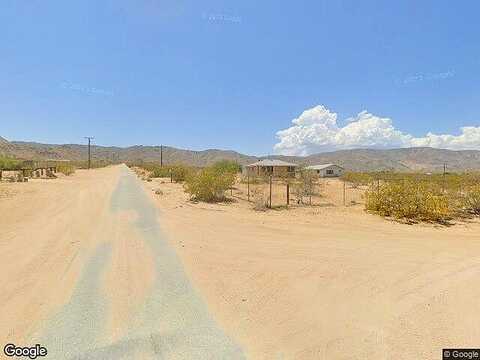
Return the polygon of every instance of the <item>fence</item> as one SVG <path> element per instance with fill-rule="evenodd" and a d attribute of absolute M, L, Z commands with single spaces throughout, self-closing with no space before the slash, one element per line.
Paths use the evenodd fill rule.
<path fill-rule="evenodd" d="M 310 181 L 303 182 L 297 179 L 255 178 L 245 178 L 235 184 L 231 192 L 231 196 L 253 203 L 257 207 L 277 208 L 287 206 L 345 206 L 364 203 L 363 193 L 367 187 L 357 186 L 337 178 L 321 178 Z"/>

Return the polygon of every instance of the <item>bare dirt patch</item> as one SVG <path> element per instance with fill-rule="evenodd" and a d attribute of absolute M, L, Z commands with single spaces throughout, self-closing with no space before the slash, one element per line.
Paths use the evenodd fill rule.
<path fill-rule="evenodd" d="M 461 223 L 453 227 L 440 227 L 428 224 L 408 226 L 365 213 L 363 205 L 337 206 L 335 199 L 326 199 L 332 206 L 291 207 L 287 210 L 259 212 L 252 211 L 252 204 L 240 199 L 232 203 L 222 204 L 191 203 L 180 185 L 156 179 L 144 186 L 161 210 L 160 221 L 176 248 L 190 276 L 223 326 L 241 342 L 251 359 L 333 359 L 436 358 L 443 347 L 458 344 L 475 347 L 480 334 L 480 328 L 475 321 L 480 311 L 480 303 L 474 300 L 480 296 L 480 291 L 475 285 L 480 275 L 480 225 L 477 221 Z M 155 195 L 153 190 L 162 190 L 163 196 Z"/>

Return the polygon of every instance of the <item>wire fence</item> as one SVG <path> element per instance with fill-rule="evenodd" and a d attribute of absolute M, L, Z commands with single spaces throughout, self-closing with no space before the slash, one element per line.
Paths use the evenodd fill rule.
<path fill-rule="evenodd" d="M 275 208 L 289 206 L 348 206 L 358 204 L 364 204 L 365 200 L 363 195 L 367 187 L 365 186 L 355 186 L 354 184 L 346 182 L 338 178 L 320 178 L 313 181 L 303 182 L 296 179 L 283 179 L 267 178 L 262 180 L 254 179 L 245 179 L 237 182 L 235 186 L 231 189 L 231 196 L 250 202 L 259 208 Z"/>

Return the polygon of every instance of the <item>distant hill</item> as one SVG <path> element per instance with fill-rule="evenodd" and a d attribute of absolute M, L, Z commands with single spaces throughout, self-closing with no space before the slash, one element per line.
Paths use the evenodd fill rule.
<path fill-rule="evenodd" d="M 0 138 L 0 144 L 4 144 L 9 142 L 5 139 L 1 137 Z"/>
<path fill-rule="evenodd" d="M 198 151 L 187 150 L 164 146 L 163 151 L 163 160 L 165 164 L 183 163 L 194 166 L 205 166 L 223 159 L 234 160 L 244 165 L 266 158 L 273 158 L 306 165 L 329 163 L 335 163 L 342 166 L 351 171 L 378 171 L 383 170 L 406 171 L 442 171 L 445 163 L 449 171 L 480 170 L 480 151 L 471 150 L 465 151 L 457 151 L 429 148 L 410 148 L 383 150 L 373 149 L 363 149 L 345 150 L 316 154 L 305 157 L 285 156 L 278 155 L 258 157 L 245 155 L 234 151 L 213 149 Z M 53 159 L 87 160 L 87 145 L 67 144 L 61 145 L 14 141 L 10 142 L 0 137 L 0 154 L 11 156 L 22 159 L 36 159 L 40 160 Z M 160 146 L 105 147 L 96 145 L 91 147 L 93 160 L 104 160 L 116 162 L 131 162 L 135 161 L 154 162 L 160 162 Z"/>

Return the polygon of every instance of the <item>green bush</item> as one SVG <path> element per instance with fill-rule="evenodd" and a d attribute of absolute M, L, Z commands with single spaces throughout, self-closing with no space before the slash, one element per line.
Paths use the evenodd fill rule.
<path fill-rule="evenodd" d="M 480 185 L 474 185 L 466 190 L 464 194 L 463 201 L 463 205 L 465 209 L 469 212 L 476 214 L 480 214 Z"/>
<path fill-rule="evenodd" d="M 183 182 L 195 171 L 190 167 L 182 165 L 176 165 L 171 167 L 171 170 L 172 178 L 174 182 Z"/>
<path fill-rule="evenodd" d="M 455 211 L 455 204 L 451 197 L 437 184 L 433 182 L 409 180 L 381 182 L 379 185 L 373 184 L 366 193 L 366 209 L 384 216 L 390 216 L 401 219 L 428 221 L 436 221 L 441 222 L 452 218 Z"/>
<path fill-rule="evenodd" d="M 21 162 L 15 159 L 8 157 L 0 156 L 0 169 L 20 169 L 21 167 Z"/>
<path fill-rule="evenodd" d="M 62 164 L 57 166 L 57 172 L 59 172 L 67 176 L 69 176 L 75 173 L 76 168 L 73 165 L 69 164 Z"/>
<path fill-rule="evenodd" d="M 171 169 L 170 167 L 153 167 L 151 171 L 149 176 L 152 178 L 163 178 L 170 177 L 170 173 Z"/>
<path fill-rule="evenodd" d="M 236 178 L 236 174 L 234 173 L 213 167 L 207 167 L 194 174 L 190 174 L 186 179 L 184 187 L 186 192 L 190 194 L 193 199 L 201 201 L 210 202 L 222 201 L 225 200 L 225 191 L 234 185 Z"/>

